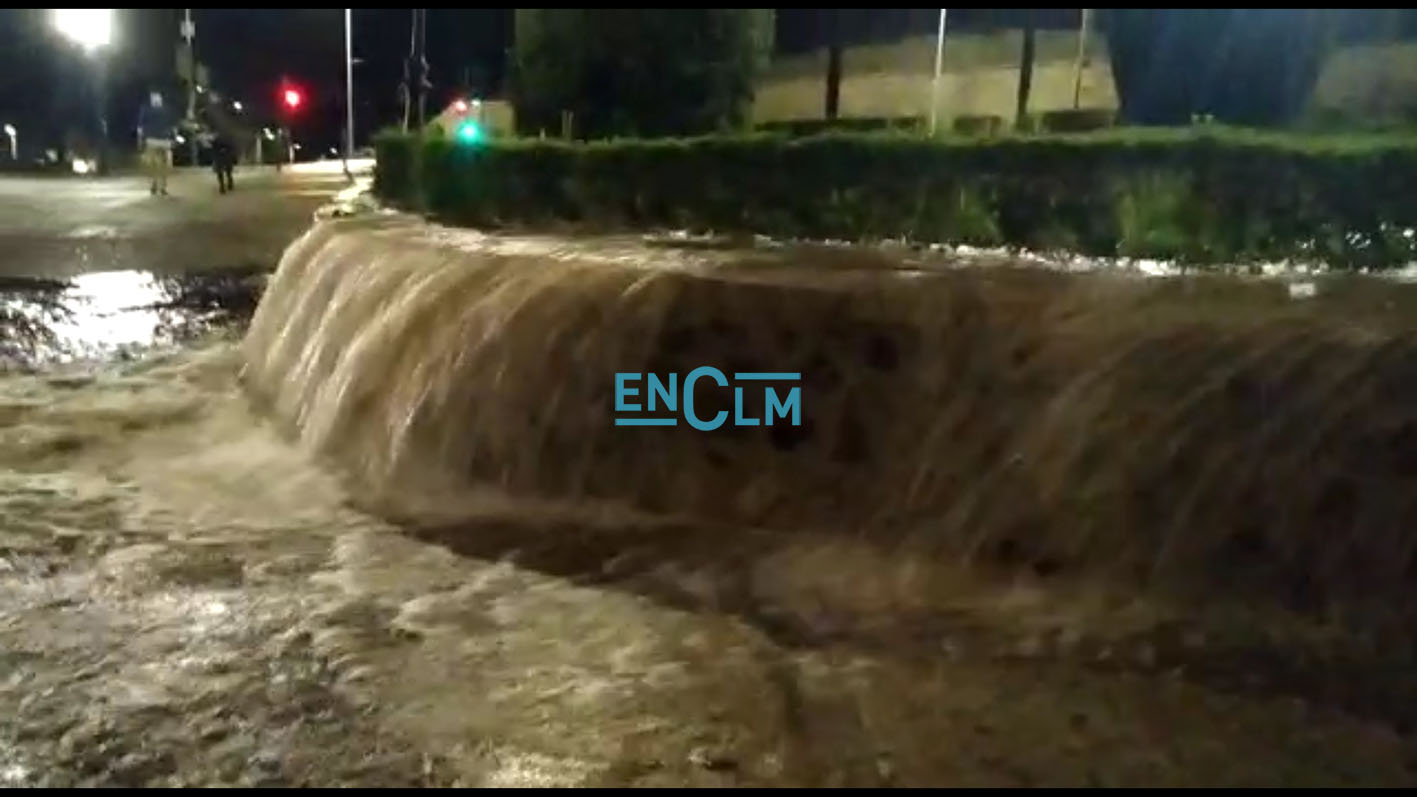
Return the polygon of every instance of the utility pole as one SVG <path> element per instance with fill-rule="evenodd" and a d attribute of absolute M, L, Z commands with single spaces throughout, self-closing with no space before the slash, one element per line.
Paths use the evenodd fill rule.
<path fill-rule="evenodd" d="M 943 63 L 944 43 L 947 18 L 947 9 L 940 9 L 937 36 L 937 44 L 930 102 L 929 132 L 932 137 L 936 134 L 937 129 L 939 94 Z"/>
<path fill-rule="evenodd" d="M 184 18 L 181 28 L 181 37 L 185 40 L 190 68 L 186 116 L 189 128 L 189 135 L 191 143 L 191 165 L 196 167 L 198 159 L 198 143 L 196 133 L 195 114 L 197 82 L 199 72 L 195 55 L 194 41 L 195 37 L 195 27 L 192 17 L 192 12 L 190 8 L 184 10 Z"/>

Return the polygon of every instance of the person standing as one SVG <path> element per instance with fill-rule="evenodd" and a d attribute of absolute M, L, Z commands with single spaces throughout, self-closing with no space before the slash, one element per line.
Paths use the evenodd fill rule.
<path fill-rule="evenodd" d="M 217 131 L 213 139 L 212 146 L 212 164 L 219 183 L 219 192 L 223 194 L 234 190 L 234 180 L 233 173 L 237 157 L 235 144 L 228 133 L 224 131 Z"/>
<path fill-rule="evenodd" d="M 166 107 L 160 91 L 150 91 L 148 103 L 140 109 L 138 127 L 145 170 L 150 180 L 150 194 L 167 196 L 167 180 L 176 125 L 172 113 Z"/>

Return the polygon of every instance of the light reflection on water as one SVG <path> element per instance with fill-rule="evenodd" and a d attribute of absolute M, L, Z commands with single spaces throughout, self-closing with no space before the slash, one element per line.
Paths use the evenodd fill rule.
<path fill-rule="evenodd" d="M 215 328 L 243 323 L 253 312 L 263 284 L 262 276 L 249 270 L 213 272 L 171 276 L 139 271 L 116 271 L 84 274 L 67 281 L 0 279 L 0 372 L 31 370 L 61 364 L 122 358 L 142 350 L 180 343 Z"/>

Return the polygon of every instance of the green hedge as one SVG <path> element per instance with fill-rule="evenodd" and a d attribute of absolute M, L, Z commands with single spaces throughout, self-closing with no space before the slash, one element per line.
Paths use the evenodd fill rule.
<path fill-rule="evenodd" d="M 1417 139 L 1405 136 L 1315 137 L 1208 128 L 1204 130 L 1115 130 L 1086 134 L 938 140 L 888 133 L 835 133 L 805 138 L 766 134 L 674 140 L 617 140 L 583 143 L 542 140 L 506 140 L 471 146 L 444 139 L 385 135 L 378 140 L 377 192 L 388 201 L 456 223 L 490 225 L 571 221 L 602 228 L 672 228 L 755 232 L 777 236 L 842 239 L 892 238 L 1068 250 L 1089 254 L 1163 257 L 1206 263 L 1298 258 L 1347 267 L 1388 267 L 1414 258 L 1414 239 L 1407 229 L 1417 226 Z"/>
<path fill-rule="evenodd" d="M 776 121 L 759 123 L 756 127 L 756 131 L 768 133 L 782 133 L 792 136 L 808 136 L 831 132 L 923 131 L 926 126 L 925 119 L 918 117 L 850 117 L 831 120 L 820 119 Z"/>

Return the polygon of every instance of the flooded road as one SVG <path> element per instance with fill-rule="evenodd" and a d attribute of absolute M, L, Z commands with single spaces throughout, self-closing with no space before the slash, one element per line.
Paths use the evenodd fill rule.
<path fill-rule="evenodd" d="M 148 350 L 176 347 L 222 329 L 236 330 L 251 317 L 267 276 L 263 271 L 246 268 L 165 276 L 148 272 L 132 271 L 86 273 L 68 280 L 0 279 L 0 372 L 31 371 L 63 364 L 100 364 Z"/>
<path fill-rule="evenodd" d="M 1109 671 L 1037 643 L 1036 634 L 977 634 L 978 612 L 895 652 L 841 638 L 792 635 L 721 605 L 693 572 L 670 577 L 682 588 L 673 601 L 633 579 L 586 580 L 510 556 L 487 558 L 460 553 L 355 510 L 337 480 L 254 416 L 235 387 L 238 362 L 229 344 L 217 343 L 109 369 L 85 382 L 21 375 L 0 379 L 0 652 L 0 778 L 10 785 L 916 785 L 1410 783 L 1411 745 L 1385 724 L 1283 696 L 1235 695 L 1140 666 Z M 1001 602 L 1022 617 L 1043 613 L 1045 596 L 1018 587 Z M 531 513 L 487 521 L 489 536 L 510 526 L 533 538 L 539 526 Z M 842 562 L 817 559 L 829 573 Z"/>
<path fill-rule="evenodd" d="M 997 583 L 931 572 L 928 590 L 953 602 L 952 612 L 876 627 L 902 585 L 879 556 L 842 539 L 829 546 L 776 547 L 773 563 L 747 572 L 688 558 L 623 563 L 641 549 L 637 519 L 624 519 L 625 548 L 607 553 L 564 545 L 622 521 L 591 512 L 560 512 L 489 494 L 486 512 L 452 534 L 372 516 L 331 467 L 298 448 L 254 410 L 239 387 L 242 360 L 234 342 L 266 282 L 258 272 L 166 277 L 129 271 L 0 286 L 0 335 L 7 367 L 0 382 L 0 778 L 3 785 L 538 786 L 1400 785 L 1413 783 L 1417 753 L 1401 716 L 1330 700 L 1293 685 L 1260 683 L 1243 658 L 1226 666 L 1229 682 L 1194 663 L 1212 660 L 1204 630 L 1183 626 L 1163 607 L 1015 580 Z M 822 579 L 850 579 L 860 587 L 858 615 L 813 597 Z"/>

